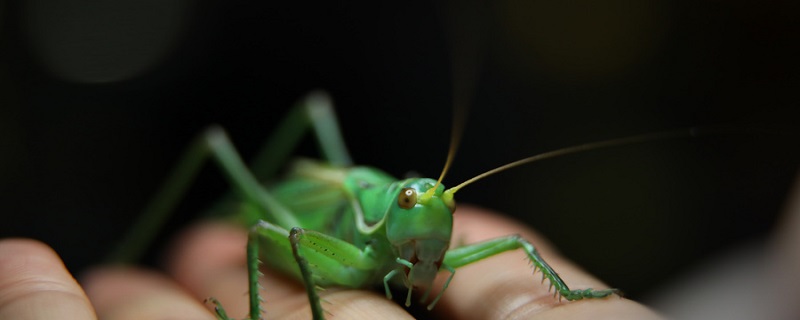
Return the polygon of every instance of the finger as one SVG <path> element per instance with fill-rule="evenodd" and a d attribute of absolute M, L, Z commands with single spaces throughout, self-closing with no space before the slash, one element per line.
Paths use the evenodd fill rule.
<path fill-rule="evenodd" d="M 66 269 L 58 255 L 48 246 L 35 240 L 19 239 L 7 239 L 0 241 L 0 319 L 72 319 L 79 320 L 96 319 L 92 306 L 81 288 L 72 276 Z"/>
<path fill-rule="evenodd" d="M 155 319 L 214 319 L 211 313 L 196 299 L 171 280 L 156 272 L 126 267 L 109 267 L 89 271 L 82 279 L 88 296 L 95 306 L 98 316 L 102 319 L 122 320 Z"/>
<path fill-rule="evenodd" d="M 203 223 L 190 228 L 180 237 L 171 251 L 167 269 L 181 283 L 191 290 L 200 300 L 212 296 L 219 300 L 229 315 L 236 317 L 246 314 L 248 308 L 246 259 L 245 255 L 246 239 L 245 231 L 239 228 L 219 223 Z M 318 292 L 323 300 L 322 306 L 331 319 L 410 319 L 409 315 L 397 305 L 383 296 L 368 291 L 358 290 L 331 289 Z M 260 294 L 265 301 L 263 306 L 268 317 L 283 319 L 310 319 L 310 310 L 306 293 L 298 281 L 261 268 L 265 275 L 259 279 L 263 289 Z"/>
<path fill-rule="evenodd" d="M 646 308 L 632 301 L 614 296 L 603 299 L 592 299 L 573 302 L 559 301 L 549 289 L 548 281 L 541 283 L 541 276 L 539 272 L 533 275 L 525 254 L 519 249 L 513 252 L 496 255 L 458 269 L 449 288 L 443 296 L 443 307 L 460 319 L 548 319 L 579 318 L 583 316 L 594 318 L 637 319 L 658 319 L 657 315 Z M 518 234 L 532 243 L 544 258 L 572 289 L 585 288 L 605 289 L 606 285 L 557 254 L 550 244 L 520 223 L 489 212 L 473 208 L 463 207 L 454 216 L 454 238 L 466 244 L 470 244 L 493 238 Z"/>

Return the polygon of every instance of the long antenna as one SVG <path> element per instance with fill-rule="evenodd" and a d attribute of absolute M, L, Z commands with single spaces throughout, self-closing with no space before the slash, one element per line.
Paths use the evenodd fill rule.
<path fill-rule="evenodd" d="M 446 38 L 450 40 L 450 58 L 453 77 L 452 97 L 453 101 L 453 121 L 451 129 L 450 142 L 446 161 L 435 186 L 429 190 L 430 196 L 438 188 L 453 162 L 462 136 L 471 102 L 474 98 L 475 87 L 482 54 L 481 48 L 486 30 L 486 26 L 481 18 L 479 5 L 482 1 L 473 1 L 467 4 L 463 1 L 451 0 L 446 3 L 444 19 Z"/>
<path fill-rule="evenodd" d="M 613 139 L 579 145 L 555 150 L 539 154 L 509 163 L 482 173 L 459 184 L 445 191 L 447 193 L 451 195 L 467 185 L 489 176 L 518 166 L 537 161 L 561 156 L 584 151 L 643 142 L 673 138 L 690 137 L 696 136 L 697 132 L 697 128 L 685 128 L 664 132 L 638 135 L 630 137 Z"/>

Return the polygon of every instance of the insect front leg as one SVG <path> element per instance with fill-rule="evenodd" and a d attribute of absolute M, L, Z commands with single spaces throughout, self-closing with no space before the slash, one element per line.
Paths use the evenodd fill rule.
<path fill-rule="evenodd" d="M 602 298 L 614 294 L 621 293 L 618 289 L 595 290 L 590 288 L 586 289 L 571 290 L 555 271 L 547 264 L 532 244 L 518 235 L 511 236 L 494 239 L 450 250 L 446 254 L 444 260 L 444 265 L 456 268 L 476 262 L 503 252 L 518 249 L 523 249 L 534 266 L 534 268 L 540 270 L 545 278 L 549 280 L 551 288 L 555 288 L 555 294 L 568 300 L 580 300 L 586 298 Z"/>

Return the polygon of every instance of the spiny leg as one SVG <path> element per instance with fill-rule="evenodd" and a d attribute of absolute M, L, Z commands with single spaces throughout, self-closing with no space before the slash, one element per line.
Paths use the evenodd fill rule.
<path fill-rule="evenodd" d="M 247 320 L 258 320 L 264 311 L 261 305 L 264 301 L 260 295 L 261 288 L 258 281 L 262 274 L 259 269 L 261 262 L 259 259 L 259 245 L 263 234 L 261 229 L 265 228 L 265 224 L 261 223 L 254 226 L 249 229 L 246 253 L 247 257 L 248 285 L 249 307 L 249 311 Z M 228 317 L 226 311 L 218 300 L 212 297 L 207 300 L 211 302 L 215 305 L 215 311 L 216 315 L 219 320 L 234 320 Z M 268 229 L 271 229 L 274 241 L 276 237 L 279 241 L 286 236 L 286 231 L 272 225 L 266 224 Z M 277 230 L 277 237 L 274 236 Z"/>
<path fill-rule="evenodd" d="M 447 252 L 444 259 L 444 264 L 454 268 L 460 267 L 506 251 L 517 249 L 523 249 L 534 266 L 535 269 L 539 269 L 542 273 L 544 278 L 550 280 L 550 288 L 555 287 L 555 294 L 568 300 L 580 300 L 586 298 L 602 298 L 614 294 L 620 294 L 619 289 L 607 289 L 603 290 L 585 289 L 571 290 L 560 277 L 544 260 L 532 244 L 518 235 L 512 235 L 454 249 Z"/>
<path fill-rule="evenodd" d="M 247 255 L 248 283 L 249 307 L 249 312 L 250 320 L 255 320 L 259 319 L 262 312 L 261 305 L 263 301 L 259 294 L 260 286 L 258 280 L 262 275 L 259 269 L 260 264 L 259 255 L 259 243 L 258 234 L 255 230 L 256 227 L 252 227 L 248 234 L 248 241 L 246 253 Z"/>
<path fill-rule="evenodd" d="M 259 320 L 263 311 L 261 307 L 262 299 L 259 292 L 260 288 L 258 281 L 262 275 L 259 270 L 260 261 L 258 257 L 259 253 L 259 234 L 252 228 L 248 234 L 247 250 L 246 251 L 247 259 L 248 281 L 249 311 L 247 320 Z M 227 313 L 220 302 L 215 298 L 211 297 L 206 300 L 215 305 L 215 314 L 218 320 L 234 320 L 226 315 Z"/>
<path fill-rule="evenodd" d="M 324 312 L 321 305 L 319 296 L 316 291 L 316 286 L 314 282 L 310 265 L 300 251 L 300 244 L 303 231 L 299 228 L 293 228 L 290 232 L 289 238 L 294 256 L 300 270 L 308 297 L 312 314 L 312 318 L 316 320 L 320 320 L 324 319 Z"/>

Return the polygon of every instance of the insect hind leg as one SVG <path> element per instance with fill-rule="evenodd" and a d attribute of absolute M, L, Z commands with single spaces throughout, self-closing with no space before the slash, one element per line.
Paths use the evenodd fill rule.
<path fill-rule="evenodd" d="M 112 262 L 121 263 L 129 263 L 139 258 L 150 244 L 158 231 L 163 226 L 178 203 L 189 188 L 191 183 L 197 175 L 200 168 L 210 159 L 215 160 L 233 188 L 246 202 L 252 205 L 265 215 L 269 215 L 270 219 L 281 225 L 292 226 L 298 225 L 297 219 L 280 202 L 267 192 L 244 163 L 224 130 L 217 126 L 211 126 L 198 136 L 184 152 L 171 174 L 145 208 L 140 216 L 121 243 L 107 259 Z"/>
<path fill-rule="evenodd" d="M 281 122 L 279 126 L 263 145 L 251 164 L 252 171 L 256 177 L 262 181 L 271 178 L 286 161 L 293 149 L 299 144 L 299 140 L 310 127 L 313 131 L 324 158 L 333 166 L 352 166 L 352 161 L 344 142 L 338 123 L 331 100 L 328 95 L 320 91 L 316 91 L 309 94 L 294 106 Z"/>

